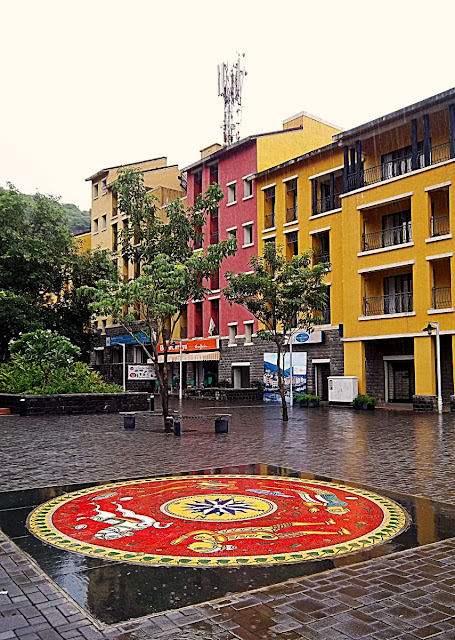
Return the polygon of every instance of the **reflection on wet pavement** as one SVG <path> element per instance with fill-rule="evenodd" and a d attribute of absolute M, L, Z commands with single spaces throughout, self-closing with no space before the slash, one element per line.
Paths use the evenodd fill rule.
<path fill-rule="evenodd" d="M 399 503 L 411 516 L 412 522 L 408 529 L 394 539 L 365 551 L 328 560 L 271 566 L 214 568 L 174 567 L 145 567 L 87 557 L 52 547 L 33 537 L 25 527 L 26 517 L 35 506 L 59 495 L 86 487 L 86 484 L 10 492 L 0 494 L 0 527 L 20 548 L 31 556 L 46 573 L 78 603 L 100 621 L 108 624 L 219 598 L 227 594 L 247 591 L 267 585 L 275 584 L 293 577 L 310 575 L 451 537 L 455 528 L 455 507 L 423 498 L 366 487 Z M 264 465 L 247 465 L 209 469 L 194 473 L 213 474 L 264 474 Z M 267 475 L 286 476 L 299 476 L 308 479 L 331 481 L 330 478 L 303 473 L 298 474 L 283 467 L 269 466 L 265 467 Z M 352 482 L 352 486 L 363 487 Z"/>

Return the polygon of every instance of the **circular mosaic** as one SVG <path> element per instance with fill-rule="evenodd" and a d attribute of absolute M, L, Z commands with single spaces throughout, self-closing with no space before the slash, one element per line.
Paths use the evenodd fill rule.
<path fill-rule="evenodd" d="M 28 527 L 33 534 L 51 545 L 91 556 L 142 564 L 192 566 L 249 565 L 300 562 L 360 551 L 389 540 L 403 531 L 408 523 L 408 515 L 398 504 L 377 494 L 340 484 L 288 477 L 234 475 L 211 476 L 179 476 L 122 482 L 85 489 L 58 497 L 36 508 L 28 518 Z"/>

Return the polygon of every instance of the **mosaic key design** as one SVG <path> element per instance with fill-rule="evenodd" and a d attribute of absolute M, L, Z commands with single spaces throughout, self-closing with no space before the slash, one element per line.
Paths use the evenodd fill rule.
<path fill-rule="evenodd" d="M 86 555 L 127 562 L 153 565 L 204 566 L 254 565 L 299 562 L 320 559 L 360 551 L 386 542 L 406 529 L 410 520 L 404 509 L 388 498 L 360 489 L 340 484 L 289 477 L 237 475 L 198 476 L 165 477 L 114 483 L 85 489 L 58 497 L 36 508 L 28 518 L 28 528 L 34 535 L 50 545 Z"/>

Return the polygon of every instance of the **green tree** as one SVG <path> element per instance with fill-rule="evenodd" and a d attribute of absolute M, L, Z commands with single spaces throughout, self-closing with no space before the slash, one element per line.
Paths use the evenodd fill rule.
<path fill-rule="evenodd" d="M 94 287 L 99 280 L 108 280 L 114 283 L 118 283 L 118 267 L 113 263 L 111 254 L 99 248 L 80 252 L 75 245 L 68 253 L 62 266 L 64 281 L 63 288 L 47 310 L 45 325 L 61 334 L 66 336 L 81 349 L 83 360 L 88 361 L 89 355 L 93 347 L 95 332 L 91 324 L 92 312 L 89 306 L 92 301 L 87 289 L 81 287 Z"/>
<path fill-rule="evenodd" d="M 8 189 L 0 189 L 0 290 L 1 294 L 0 315 L 0 362 L 7 358 L 9 342 L 21 332 L 45 326 L 45 318 L 53 294 L 61 290 L 64 280 L 62 265 L 72 246 L 72 235 L 65 223 L 63 211 L 56 199 L 38 194 L 31 196 L 23 196 L 11 184 Z"/>
<path fill-rule="evenodd" d="M 147 193 L 142 174 L 138 169 L 122 169 L 114 186 L 119 211 L 126 214 L 127 225 L 120 234 L 120 254 L 126 259 L 140 265 L 141 273 L 136 279 L 125 282 L 119 287 L 115 282 L 105 280 L 99 281 L 96 291 L 97 301 L 92 307 L 96 312 L 112 316 L 114 322 L 120 323 L 144 350 L 154 364 L 160 390 L 164 420 L 168 415 L 168 350 L 181 315 L 182 307 L 192 299 L 202 300 L 208 291 L 203 281 L 218 270 L 224 258 L 235 253 L 236 241 L 231 239 L 210 246 L 203 250 L 194 252 L 194 243 L 203 238 L 203 229 L 207 215 L 216 210 L 223 195 L 218 185 L 211 185 L 206 192 L 197 197 L 194 207 L 187 209 L 180 200 L 174 201 L 164 210 L 158 208 L 155 199 Z M 158 344 L 163 344 L 163 365 L 159 366 Z M 137 334 L 139 330 L 144 331 L 149 342 L 144 344 Z"/>
<path fill-rule="evenodd" d="M 230 302 L 242 305 L 255 317 L 264 328 L 258 331 L 258 336 L 264 339 L 275 343 L 277 352 L 278 382 L 282 403 L 282 419 L 287 422 L 288 416 L 285 394 L 283 373 L 281 369 L 281 356 L 292 329 L 299 328 L 310 331 L 313 325 L 320 323 L 322 319 L 318 310 L 324 309 L 327 300 L 326 287 L 322 282 L 330 263 L 321 263 L 311 267 L 312 250 L 293 257 L 289 262 L 284 256 L 282 248 L 272 243 L 265 243 L 261 257 L 253 256 L 250 261 L 254 273 L 228 273 L 229 285 L 224 290 L 224 295 Z"/>

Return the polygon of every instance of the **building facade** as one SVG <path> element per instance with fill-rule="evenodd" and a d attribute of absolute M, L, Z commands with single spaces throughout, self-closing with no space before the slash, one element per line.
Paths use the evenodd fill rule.
<path fill-rule="evenodd" d="M 184 169 L 187 173 L 187 203 L 192 206 L 198 194 L 204 192 L 209 185 L 216 182 L 220 185 L 224 195 L 216 214 L 207 221 L 203 243 L 196 251 L 203 250 L 205 246 L 234 236 L 237 240 L 237 253 L 223 262 L 220 272 L 213 275 L 208 284 L 211 292 L 204 301 L 191 301 L 187 310 L 188 338 L 206 338 L 210 335 L 219 337 L 219 353 L 210 362 L 201 354 L 200 361 L 187 362 L 187 379 L 195 386 L 215 386 L 241 388 L 262 386 L 264 377 L 264 352 L 271 350 L 270 343 L 257 339 L 256 333 L 258 326 L 257 320 L 242 307 L 235 304 L 231 305 L 223 298 L 222 291 L 227 284 L 226 272 L 231 271 L 235 273 L 248 272 L 251 268 L 249 260 L 260 251 L 258 228 L 258 192 L 254 177 L 258 172 L 285 161 L 304 150 L 314 148 L 320 141 L 327 142 L 338 129 L 303 112 L 285 122 L 283 130 L 246 138 L 226 148 L 211 148 L 203 150 L 201 159 Z"/>

